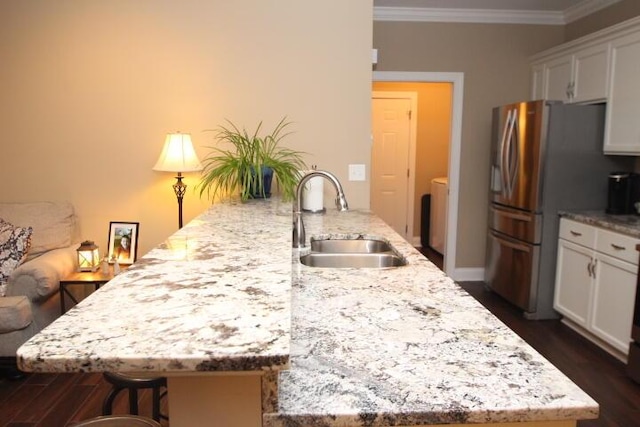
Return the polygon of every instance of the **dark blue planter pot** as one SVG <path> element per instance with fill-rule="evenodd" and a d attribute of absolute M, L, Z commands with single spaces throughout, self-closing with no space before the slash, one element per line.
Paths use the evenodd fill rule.
<path fill-rule="evenodd" d="M 257 188 L 253 188 L 257 186 L 255 176 L 250 189 L 250 198 L 256 199 L 267 198 L 271 198 L 271 187 L 273 176 L 273 169 L 269 167 L 262 167 L 262 176 L 264 192 Z"/>

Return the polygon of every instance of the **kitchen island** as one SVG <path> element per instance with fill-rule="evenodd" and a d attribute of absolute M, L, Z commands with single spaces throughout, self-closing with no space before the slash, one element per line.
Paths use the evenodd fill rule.
<path fill-rule="evenodd" d="M 556 426 L 573 426 L 576 419 L 597 418 L 599 405 L 380 220 L 366 210 L 304 215 L 307 236 L 327 238 L 369 236 L 387 239 L 407 262 L 407 266 L 385 269 L 323 269 L 300 265 L 298 250 L 291 250 L 291 205 L 275 200 L 216 204 L 21 347 L 17 353 L 22 370 L 44 372 L 124 371 L 167 375 L 169 382 L 169 407 L 171 427 L 208 425 L 321 426 L 360 426 L 452 424 Z"/>

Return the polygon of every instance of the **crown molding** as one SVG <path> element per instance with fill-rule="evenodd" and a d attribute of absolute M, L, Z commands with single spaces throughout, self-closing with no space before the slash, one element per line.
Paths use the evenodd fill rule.
<path fill-rule="evenodd" d="M 487 23 L 557 25 L 563 25 L 573 22 L 619 2 L 621 0 L 583 0 L 583 1 L 563 11 L 523 10 L 482 9 L 434 8 L 384 7 L 374 7 L 374 21 L 449 22 L 468 23 Z"/>
<path fill-rule="evenodd" d="M 610 6 L 620 1 L 621 0 L 585 0 L 577 4 L 566 9 L 564 12 L 565 23 L 570 23 L 587 16 L 600 10 Z"/>
<path fill-rule="evenodd" d="M 378 7 L 374 7 L 373 21 L 393 21 L 436 22 L 481 23 L 530 24 L 553 25 L 565 25 L 564 13 L 560 11 L 537 11 L 505 10 L 434 8 Z"/>

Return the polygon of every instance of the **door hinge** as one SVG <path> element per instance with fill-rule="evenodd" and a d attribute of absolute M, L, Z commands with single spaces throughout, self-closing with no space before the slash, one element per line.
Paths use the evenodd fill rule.
<path fill-rule="evenodd" d="M 410 176 L 410 169 L 407 169 L 407 178 L 411 177 Z"/>
<path fill-rule="evenodd" d="M 408 117 L 410 121 L 412 117 L 412 110 L 408 110 Z"/>
<path fill-rule="evenodd" d="M 408 232 L 408 225 L 405 225 L 405 236 Z"/>

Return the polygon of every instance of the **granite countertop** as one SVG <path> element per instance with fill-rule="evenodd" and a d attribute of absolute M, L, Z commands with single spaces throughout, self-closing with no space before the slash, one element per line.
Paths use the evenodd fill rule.
<path fill-rule="evenodd" d="M 23 370 L 39 372 L 162 371 L 221 371 L 279 369 L 288 366 L 290 350 L 291 248 L 291 205 L 262 204 L 260 210 L 250 204 L 218 204 L 192 221 L 30 340 L 18 350 L 18 363 Z"/>
<path fill-rule="evenodd" d="M 640 238 L 640 215 L 616 215 L 608 214 L 603 211 L 560 211 L 559 215 L 566 218 L 607 229 L 613 231 L 628 235 L 633 237 Z"/>
<path fill-rule="evenodd" d="M 306 236 L 339 237 L 355 232 L 386 238 L 409 261 L 406 267 L 377 270 L 353 269 L 339 270 L 305 267 L 294 257 L 292 300 L 292 337 L 290 369 L 279 373 L 279 413 L 265 416 L 264 427 L 281 427 L 294 425 L 327 426 L 413 425 L 451 423 L 492 423 L 597 418 L 598 405 L 545 359 L 380 220 L 366 211 L 341 213 L 328 210 L 325 216 L 305 216 Z"/>
<path fill-rule="evenodd" d="M 298 251 L 291 248 L 291 205 L 272 200 L 215 205 L 20 348 L 19 365 L 29 371 L 141 371 L 279 370 L 277 413 L 264 414 L 264 427 L 304 426 L 366 426 L 573 420 L 597 417 L 599 405 L 380 220 L 367 211 L 334 212 L 330 207 L 325 215 L 305 214 L 307 237 L 375 236 L 388 240 L 409 263 L 403 267 L 387 269 L 326 269 L 301 266 Z"/>

